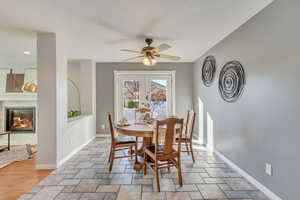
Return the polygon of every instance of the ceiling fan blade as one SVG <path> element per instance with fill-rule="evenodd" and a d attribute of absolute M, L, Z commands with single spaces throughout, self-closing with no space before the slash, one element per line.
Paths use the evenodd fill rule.
<path fill-rule="evenodd" d="M 122 49 L 119 51 L 124 51 L 129 52 L 142 54 L 140 53 L 142 52 L 133 50 L 126 49 Z"/>
<path fill-rule="evenodd" d="M 164 44 L 161 44 L 154 49 L 156 49 L 160 52 L 164 51 L 171 48 L 171 46 L 167 44 L 163 43 Z"/>
<path fill-rule="evenodd" d="M 163 54 L 159 54 L 155 55 L 156 57 L 168 59 L 173 61 L 177 61 L 181 59 L 181 57 L 169 55 Z"/>
<path fill-rule="evenodd" d="M 145 56 L 134 56 L 136 57 L 132 57 L 124 60 L 122 61 L 128 61 L 133 60 L 139 58 L 143 58 Z"/>

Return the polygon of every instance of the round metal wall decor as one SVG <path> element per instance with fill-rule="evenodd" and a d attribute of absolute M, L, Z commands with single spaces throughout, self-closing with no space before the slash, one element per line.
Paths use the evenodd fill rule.
<path fill-rule="evenodd" d="M 215 56 L 207 56 L 204 61 L 202 67 L 202 78 L 204 85 L 208 87 L 212 84 L 214 77 L 216 69 L 216 61 L 214 57 Z"/>
<path fill-rule="evenodd" d="M 220 73 L 219 78 L 219 91 L 222 98 L 224 100 L 227 102 L 235 102 L 241 95 L 244 89 L 245 83 L 246 85 L 245 72 L 240 62 L 236 61 L 230 61 L 224 65 Z"/>

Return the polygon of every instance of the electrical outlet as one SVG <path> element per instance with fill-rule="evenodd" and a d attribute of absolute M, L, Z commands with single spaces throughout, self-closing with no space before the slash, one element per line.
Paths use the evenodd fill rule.
<path fill-rule="evenodd" d="M 266 163 L 265 167 L 265 171 L 267 175 L 272 176 L 272 172 L 273 174 L 272 169 L 272 165 L 268 163 Z"/>
<path fill-rule="evenodd" d="M 105 124 L 102 124 L 101 127 L 102 130 L 105 130 Z"/>

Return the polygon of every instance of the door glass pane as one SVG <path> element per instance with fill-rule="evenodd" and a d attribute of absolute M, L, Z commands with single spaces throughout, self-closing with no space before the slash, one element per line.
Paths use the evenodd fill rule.
<path fill-rule="evenodd" d="M 124 80 L 122 84 L 123 90 L 123 112 L 122 116 L 126 118 L 127 119 L 129 123 L 131 123 L 135 121 L 135 109 L 139 107 L 140 101 L 139 103 L 140 91 L 140 82 L 136 80 Z"/>
<path fill-rule="evenodd" d="M 151 98 L 150 101 L 150 105 L 152 112 L 152 114 L 153 118 L 158 119 L 163 119 L 167 117 L 167 80 L 151 80 L 151 89 L 150 94 Z"/>

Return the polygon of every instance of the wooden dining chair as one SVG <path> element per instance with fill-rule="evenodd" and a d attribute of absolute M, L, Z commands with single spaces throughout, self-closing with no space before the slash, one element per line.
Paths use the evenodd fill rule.
<path fill-rule="evenodd" d="M 187 118 L 185 123 L 183 133 L 181 139 L 178 136 L 176 139 L 177 144 L 180 141 L 186 145 L 186 150 L 182 150 L 181 148 L 181 152 L 187 152 L 189 156 L 189 153 L 191 153 L 192 158 L 193 162 L 195 162 L 195 160 L 193 150 L 192 140 L 193 138 L 194 126 L 196 115 L 196 114 L 193 110 L 189 110 L 187 114 Z"/>
<path fill-rule="evenodd" d="M 112 117 L 110 113 L 108 113 L 108 118 L 111 136 L 111 147 L 109 157 L 109 171 L 111 172 L 113 165 L 114 159 L 125 158 L 131 157 L 132 160 L 133 156 L 133 146 L 134 148 L 135 160 L 137 160 L 137 142 L 134 140 L 128 140 L 122 141 L 124 140 L 119 140 L 118 135 L 119 134 L 115 131 L 114 126 L 112 121 Z M 119 156 L 115 156 L 115 152 L 117 151 L 124 150 L 126 149 L 130 149 L 130 155 Z"/>
<path fill-rule="evenodd" d="M 156 121 L 154 132 L 154 140 L 153 138 L 154 145 L 144 147 L 144 174 L 147 175 L 147 166 L 152 170 L 156 177 L 157 187 L 158 191 L 160 191 L 159 170 L 162 168 L 168 168 L 175 166 L 178 172 L 179 183 L 182 187 L 181 161 L 180 158 L 181 140 L 179 140 L 178 149 L 174 149 L 173 145 L 177 127 L 179 127 L 182 131 L 183 127 L 183 119 L 173 118 L 169 118 L 165 120 Z M 159 142 L 160 134 L 162 134 L 161 128 L 166 128 L 162 146 Z M 181 138 L 182 132 L 180 130 L 179 134 L 179 138 Z"/>

